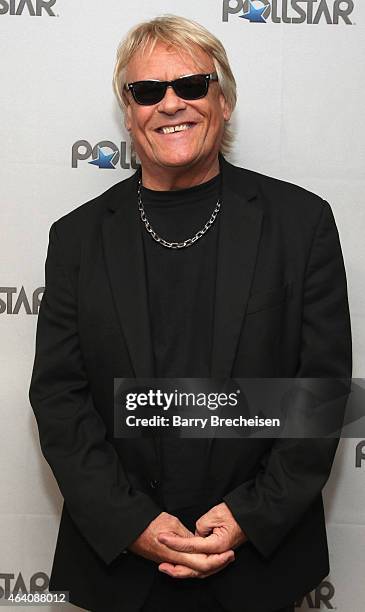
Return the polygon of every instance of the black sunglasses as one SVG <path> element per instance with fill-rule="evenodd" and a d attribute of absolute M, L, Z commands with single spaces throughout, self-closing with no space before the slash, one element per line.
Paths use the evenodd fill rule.
<path fill-rule="evenodd" d="M 207 74 L 196 74 L 184 76 L 171 81 L 147 80 L 133 82 L 125 85 L 125 89 L 131 92 L 135 101 L 141 105 L 152 105 L 161 101 L 164 97 L 168 87 L 172 87 L 177 96 L 186 100 L 194 100 L 205 97 L 208 91 L 210 81 L 218 81 L 217 72 Z"/>

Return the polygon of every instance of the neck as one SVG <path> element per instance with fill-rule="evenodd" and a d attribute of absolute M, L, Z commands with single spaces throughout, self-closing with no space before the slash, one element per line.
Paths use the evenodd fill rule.
<path fill-rule="evenodd" d="M 146 165 L 142 163 L 142 180 L 143 186 L 149 189 L 159 191 L 167 191 L 183 189 L 198 185 L 208 181 L 216 176 L 220 170 L 218 155 L 211 163 L 204 166 L 197 165 L 195 166 L 179 168 L 159 168 L 156 172 L 156 168 L 150 169 Z"/>

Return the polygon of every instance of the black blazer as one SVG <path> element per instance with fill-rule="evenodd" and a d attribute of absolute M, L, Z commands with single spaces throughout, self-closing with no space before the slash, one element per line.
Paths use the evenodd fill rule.
<path fill-rule="evenodd" d="M 70 591 L 70 602 L 91 610 L 137 612 L 146 598 L 158 565 L 125 550 L 165 507 L 160 494 L 161 469 L 155 439 L 144 438 L 123 440 L 113 438 L 113 377 L 153 377 L 153 366 L 140 221 L 136 201 L 136 174 L 57 220 L 50 228 L 45 287 L 38 318 L 35 359 L 29 397 L 37 421 L 42 451 L 54 474 L 64 500 L 49 589 Z M 231 165 L 222 156 L 223 202 L 221 210 L 211 376 L 224 377 L 352 377 L 351 335 L 345 271 L 337 229 L 329 204 L 303 188 Z M 215 439 L 211 441 L 211 462 L 195 513 L 180 516 L 190 527 L 201 514 L 224 499 L 249 538 L 236 552 L 236 560 L 223 571 L 205 579 L 228 611 L 264 612 L 284 606 L 315 587 L 329 572 L 328 555 L 321 491 L 330 473 L 338 439 L 316 439 Z"/>

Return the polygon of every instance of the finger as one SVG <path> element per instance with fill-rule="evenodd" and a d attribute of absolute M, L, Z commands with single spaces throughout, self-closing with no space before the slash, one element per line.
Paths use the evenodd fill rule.
<path fill-rule="evenodd" d="M 161 533 L 158 536 L 158 541 L 164 544 L 173 550 L 189 553 L 204 553 L 208 554 L 215 553 L 221 553 L 226 552 L 229 545 L 229 539 L 227 538 L 225 533 L 213 533 L 206 537 L 197 536 L 183 537 L 175 535 L 171 533 Z"/>
<path fill-rule="evenodd" d="M 205 572 L 201 572 L 192 569 L 183 565 L 176 564 L 176 565 L 164 562 L 159 565 L 159 570 L 173 577 L 178 578 L 194 578 L 203 579 L 209 576 L 219 572 L 232 562 L 231 559 L 221 566 L 210 571 Z"/>
<path fill-rule="evenodd" d="M 221 567 L 235 558 L 234 552 L 230 550 L 223 553 L 206 555 L 205 554 L 183 553 L 179 553 L 175 552 L 176 558 L 166 560 L 174 564 L 184 565 L 196 571 L 205 573 L 212 571 Z"/>
<path fill-rule="evenodd" d="M 196 523 L 196 526 L 195 533 L 203 537 L 204 537 L 210 534 L 213 530 L 215 526 L 215 525 L 210 522 L 206 521 L 203 522 L 202 519 L 199 519 L 199 522 Z"/>
<path fill-rule="evenodd" d="M 220 516 L 211 510 L 207 513 L 203 515 L 196 521 L 195 526 L 197 531 L 199 535 L 205 536 L 209 534 L 216 527 L 220 525 L 222 521 Z"/>
<path fill-rule="evenodd" d="M 199 572 L 196 578 L 202 579 L 217 573 L 221 571 L 236 559 L 233 558 L 229 560 L 221 566 L 210 571 L 206 572 Z"/>
<path fill-rule="evenodd" d="M 186 566 L 177 564 L 176 565 L 168 563 L 161 563 L 158 569 L 162 572 L 167 574 L 172 577 L 177 578 L 191 578 L 198 577 L 198 572 Z"/>
<path fill-rule="evenodd" d="M 229 561 L 219 568 L 213 570 L 209 572 L 203 573 L 198 573 L 197 577 L 195 578 L 202 579 L 217 573 L 223 570 L 226 566 L 231 565 L 229 564 L 233 562 L 232 560 L 230 561 Z"/>

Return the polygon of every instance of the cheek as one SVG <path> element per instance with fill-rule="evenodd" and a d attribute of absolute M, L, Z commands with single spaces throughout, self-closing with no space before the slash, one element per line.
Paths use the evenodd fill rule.
<path fill-rule="evenodd" d="M 223 125 L 222 121 L 221 116 L 216 114 L 212 114 L 212 115 L 209 122 L 208 129 L 208 134 L 207 134 L 210 139 L 216 140 L 219 135 L 223 129 Z"/>
<path fill-rule="evenodd" d="M 220 132 L 224 124 L 222 110 L 220 105 L 219 100 L 214 100 L 211 105 L 206 108 L 207 126 L 207 136 L 214 139 Z"/>
<path fill-rule="evenodd" d="M 140 136 L 145 134 L 146 128 L 151 115 L 147 108 L 140 107 L 142 108 L 135 110 L 132 116 L 131 121 L 132 132 L 133 131 Z"/>

